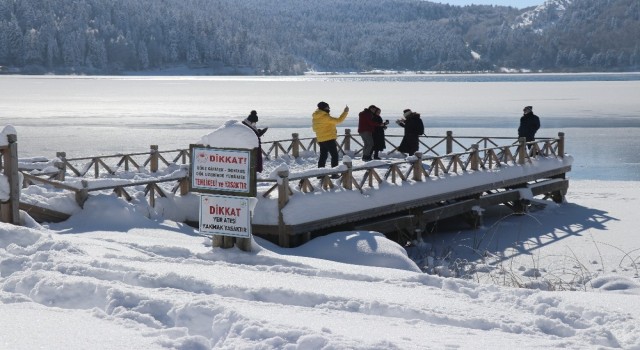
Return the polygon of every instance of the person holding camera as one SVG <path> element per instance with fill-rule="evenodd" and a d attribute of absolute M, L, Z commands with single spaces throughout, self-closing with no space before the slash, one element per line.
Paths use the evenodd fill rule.
<path fill-rule="evenodd" d="M 372 119 L 375 124 L 375 127 L 373 131 L 373 159 L 378 160 L 380 159 L 379 152 L 384 150 L 386 148 L 385 133 L 389 120 L 382 121 L 381 112 L 381 108 L 375 107 L 374 111 L 374 115 Z"/>
<path fill-rule="evenodd" d="M 419 137 L 424 134 L 424 126 L 419 113 L 414 112 L 410 109 L 405 109 L 403 112 L 403 117 L 395 122 L 404 129 L 404 136 L 397 150 L 402 153 L 412 156 L 415 152 L 419 150 L 420 143 L 419 142 Z"/>

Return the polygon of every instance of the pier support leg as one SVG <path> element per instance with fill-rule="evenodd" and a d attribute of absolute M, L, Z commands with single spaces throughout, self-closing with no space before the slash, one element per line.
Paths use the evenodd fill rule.
<path fill-rule="evenodd" d="M 527 214 L 530 203 L 531 202 L 527 199 L 522 198 L 518 200 L 513 202 L 509 206 L 514 212 L 514 213 L 518 215 L 522 215 Z"/>
<path fill-rule="evenodd" d="M 472 210 L 472 211 L 465 213 L 464 216 L 465 221 L 469 224 L 469 226 L 475 229 L 479 228 L 483 223 L 483 216 L 481 211 Z"/>
<path fill-rule="evenodd" d="M 565 193 L 562 192 L 564 191 L 555 191 L 550 194 L 551 199 L 556 203 L 560 204 L 565 202 Z"/>

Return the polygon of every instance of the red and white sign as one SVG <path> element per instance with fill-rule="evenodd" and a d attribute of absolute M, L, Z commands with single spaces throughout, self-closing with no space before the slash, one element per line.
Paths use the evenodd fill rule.
<path fill-rule="evenodd" d="M 201 233 L 209 233 L 217 235 L 231 236 L 245 238 L 249 238 L 251 234 L 251 227 L 250 198 L 245 197 L 227 196 L 201 195 L 199 229 Z"/>
<path fill-rule="evenodd" d="M 251 194 L 251 187 L 252 175 L 251 166 L 251 150 L 237 150 L 206 148 L 192 147 L 192 169 L 191 184 L 192 190 L 196 191 L 201 190 L 205 192 L 229 192 L 241 194 Z"/>

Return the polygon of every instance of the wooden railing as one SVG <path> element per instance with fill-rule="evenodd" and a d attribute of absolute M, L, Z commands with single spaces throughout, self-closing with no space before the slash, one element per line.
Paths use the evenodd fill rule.
<path fill-rule="evenodd" d="M 150 152 L 93 156 L 89 157 L 67 158 L 65 152 L 57 152 L 53 165 L 56 169 L 52 170 L 45 168 L 53 162 L 46 159 L 42 159 L 26 163 L 24 162 L 20 164 L 20 170 L 41 176 L 45 176 L 51 179 L 62 181 L 69 175 L 76 177 L 85 177 L 90 174 L 94 178 L 98 178 L 104 175 L 114 175 L 119 172 L 147 172 L 154 173 L 176 164 L 189 164 L 189 149 L 182 149 L 159 151 L 157 145 L 150 145 Z"/>
<path fill-rule="evenodd" d="M 20 170 L 57 180 L 64 181 L 66 176 L 98 178 L 103 175 L 113 175 L 121 171 L 128 172 L 148 172 L 153 173 L 175 164 L 189 164 L 189 149 L 181 149 L 160 151 L 157 145 L 151 145 L 148 152 L 94 156 L 87 157 L 67 158 L 65 152 L 57 152 L 53 165 L 56 169 L 38 170 L 38 162 L 20 165 Z M 486 149 L 491 146 L 497 147 L 498 143 L 506 140 L 517 141 L 516 138 L 507 137 L 453 136 L 453 131 L 448 131 L 446 136 L 421 136 L 420 141 L 423 156 L 438 156 L 455 152 L 470 151 L 470 142 Z M 306 152 L 317 153 L 318 144 L 315 138 L 299 138 L 295 132 L 290 139 L 263 142 L 263 155 L 267 160 L 276 159 L 285 155 L 298 158 Z M 363 147 L 360 138 L 353 135 L 350 129 L 346 129 L 344 135 L 339 135 L 337 140 L 339 153 L 352 156 L 362 154 Z M 402 135 L 386 135 L 385 140 L 389 150 L 382 155 L 390 155 L 397 151 Z M 44 168 L 50 161 L 42 159 L 40 167 Z"/>
<path fill-rule="evenodd" d="M 425 156 L 437 156 L 454 152 L 469 151 L 471 147 L 465 145 L 460 141 L 465 140 L 467 145 L 471 144 L 476 144 L 483 148 L 498 147 L 498 142 L 509 140 L 517 142 L 517 138 L 513 137 L 457 136 L 455 138 L 452 131 L 447 131 L 447 135 L 443 137 L 439 136 L 421 136 L 419 139 L 420 145 L 425 149 L 421 152 Z M 268 159 L 272 159 L 287 155 L 297 158 L 307 152 L 317 153 L 317 141 L 315 137 L 303 138 L 299 138 L 299 133 L 293 133 L 291 139 L 287 139 L 263 142 L 263 156 Z M 344 135 L 338 135 L 337 141 L 339 153 L 343 155 L 361 155 L 363 147 L 360 137 L 352 134 L 350 129 L 346 129 Z M 396 152 L 403 135 L 391 135 L 385 135 L 385 141 L 388 151 L 381 154 L 389 155 Z"/>
<path fill-rule="evenodd" d="M 313 176 L 281 174 L 280 185 L 271 179 L 258 179 L 262 183 L 275 183 L 261 195 L 266 198 L 277 189 L 279 202 L 283 208 L 290 196 L 297 192 L 305 193 L 321 190 L 329 190 L 337 185 L 329 177 L 335 174 L 342 176 L 337 184 L 348 190 L 362 191 L 367 187 L 374 188 L 383 182 L 418 181 L 447 174 L 473 171 L 481 169 L 493 169 L 510 164 L 523 164 L 537 157 L 564 157 L 564 133 L 559 133 L 557 138 L 543 138 L 527 144 L 524 139 L 512 141 L 516 138 L 500 137 L 454 137 L 450 130 L 445 137 L 422 137 L 421 143 L 425 150 L 406 160 L 385 163 L 375 162 L 354 167 L 351 162 L 346 162 L 340 170 L 331 169 L 323 170 L 320 181 L 311 181 L 318 175 L 317 170 Z M 165 197 L 170 193 L 188 194 L 189 184 L 189 151 L 180 149 L 160 152 L 157 146 L 151 146 L 149 152 L 75 158 L 67 158 L 64 152 L 57 152 L 56 171 L 46 171 L 30 169 L 20 169 L 24 176 L 23 186 L 39 183 L 74 192 L 78 204 L 82 206 L 90 192 L 111 190 L 119 196 L 131 201 L 127 188 L 143 186 L 150 205 L 154 206 L 156 197 Z M 306 152 L 316 152 L 317 144 L 315 138 L 300 139 L 294 133 L 292 139 L 264 142 L 269 147 L 263 147 L 265 157 L 279 157 L 286 155 L 298 158 Z M 81 179 L 79 187 L 77 179 L 89 174 L 91 169 L 94 178 L 115 176 L 120 171 L 148 172 L 153 178 L 113 185 L 98 186 Z M 348 131 L 338 139 L 340 152 L 352 155 L 362 153 L 362 144 Z M 179 165 L 185 168 L 184 175 L 166 177 L 155 174 L 160 170 L 160 163 L 167 167 Z M 18 166 L 7 166 L 11 159 L 17 159 L 17 155 L 11 155 L 10 147 L 3 147 L 4 172 L 14 172 L 17 179 Z M 390 140 L 397 136 L 388 136 L 387 141 L 391 149 L 387 154 L 393 153 L 397 147 Z M 499 146 L 498 141 L 511 140 L 508 145 Z M 292 181 L 297 183 L 295 192 L 288 184 Z M 174 154 L 171 163 L 167 159 L 167 154 Z M 76 184 L 66 180 L 68 174 Z M 467 147 L 468 139 L 476 142 Z M 426 143 L 433 138 L 434 143 Z"/>
<path fill-rule="evenodd" d="M 559 133 L 559 137 L 555 139 L 541 139 L 531 142 L 521 139 L 516 143 L 504 146 L 497 146 L 485 148 L 479 148 L 478 144 L 472 144 L 467 151 L 437 156 L 425 156 L 421 151 L 406 160 L 391 162 L 374 162 L 355 167 L 354 168 L 351 161 L 343 163 L 345 170 L 328 170 L 321 175 L 320 188 L 327 190 L 333 188 L 334 184 L 330 180 L 332 175 L 340 175 L 340 185 L 344 188 L 350 190 L 354 189 L 361 190 L 367 184 L 372 188 L 374 179 L 378 184 L 390 181 L 395 184 L 399 181 L 406 181 L 410 179 L 420 181 L 427 177 L 438 177 L 446 174 L 495 169 L 507 165 L 520 165 L 531 162 L 538 157 L 551 157 L 562 158 L 564 154 L 564 133 Z M 298 181 L 299 192 L 309 193 L 318 190 L 310 181 L 318 175 L 299 175 L 289 176 L 288 172 L 284 172 L 281 177 L 285 177 L 290 181 Z M 273 186 L 262 195 L 268 197 L 282 181 L 273 179 L 260 179 L 261 182 L 274 182 Z M 488 138 L 484 138 L 488 143 L 496 144 Z M 354 173 L 363 173 L 359 176 L 354 176 Z M 291 187 L 287 193 L 294 193 Z"/>
<path fill-rule="evenodd" d="M 421 181 L 447 174 L 461 174 L 475 171 L 495 169 L 509 165 L 521 165 L 532 162 L 532 158 L 545 157 L 564 158 L 564 133 L 559 133 L 557 138 L 546 138 L 527 143 L 525 138 L 521 138 L 514 143 L 502 146 L 498 146 L 492 138 L 483 137 L 478 139 L 490 147 L 480 148 L 476 142 L 468 148 L 451 137 L 449 132 L 447 137 L 437 143 L 445 142 L 447 151 L 451 150 L 454 142 L 466 151 L 456 153 L 448 152 L 444 155 L 426 156 L 421 152 L 417 152 L 414 156 L 402 161 L 390 162 L 373 162 L 354 167 L 351 161 L 344 162 L 342 169 L 330 170 L 322 174 L 314 186 L 314 179 L 318 175 L 291 174 L 287 171 L 278 172 L 278 179 L 264 179 L 260 181 L 273 183 L 270 188 L 261 194 L 264 198 L 269 197 L 272 193 L 277 192 L 280 230 L 279 245 L 284 246 L 289 246 L 289 238 L 285 233 L 282 211 L 288 202 L 290 197 L 298 193 L 307 193 L 317 191 L 328 191 L 339 185 L 346 190 L 356 190 L 362 192 L 366 186 L 373 188 L 389 181 L 395 184 L 409 180 Z M 339 181 L 335 183 L 331 181 L 331 175 L 339 175 Z M 435 146 L 427 147 L 432 153 Z M 297 184 L 293 189 L 291 183 Z"/>

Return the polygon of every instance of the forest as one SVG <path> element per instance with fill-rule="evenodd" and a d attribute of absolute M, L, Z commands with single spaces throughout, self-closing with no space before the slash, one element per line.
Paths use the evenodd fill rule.
<path fill-rule="evenodd" d="M 472 72 L 497 71 L 506 68 L 519 70 L 553 72 L 598 71 L 637 71 L 640 65 L 640 2 L 636 0 L 549 0 L 541 7 L 522 9 L 500 6 L 455 6 L 415 0 L 26 0 L 0 0 L 0 68 L 2 72 L 29 74 L 115 74 L 165 69 L 178 66 L 197 68 L 212 74 L 223 71 L 229 74 L 296 75 L 311 71 L 334 72 L 386 70 L 405 71 Z"/>

